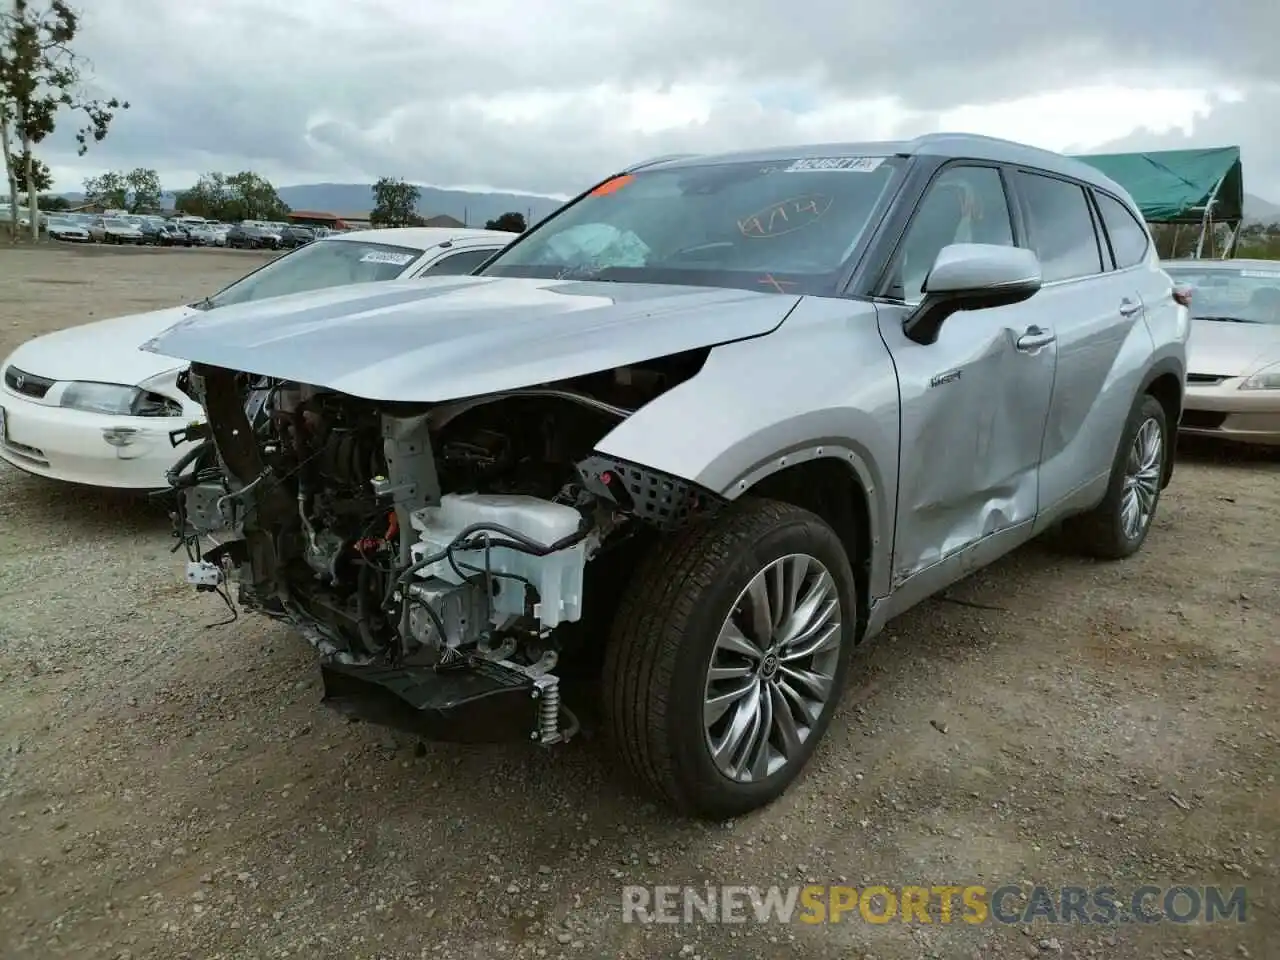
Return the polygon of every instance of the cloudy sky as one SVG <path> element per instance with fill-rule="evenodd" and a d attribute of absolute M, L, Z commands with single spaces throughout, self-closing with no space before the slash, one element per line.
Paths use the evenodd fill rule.
<path fill-rule="evenodd" d="M 363 182 L 388 174 L 443 187 L 486 187 L 552 194 L 572 193 L 628 162 L 658 154 L 802 142 L 896 138 L 944 128 L 1004 136 L 1067 152 L 1241 145 L 1247 190 L 1280 204 L 1280 4 L 1269 0 L 1053 0 L 899 0 L 881 5 L 864 0 L 453 0 L 93 0 L 79 4 L 86 11 L 78 49 L 91 60 L 95 86 L 133 102 L 106 140 L 78 158 L 67 129 L 43 150 L 61 190 L 80 189 L 83 178 L 111 168 L 156 167 L 167 189 L 188 186 L 201 171 L 253 169 L 280 185 L 329 180 Z"/>

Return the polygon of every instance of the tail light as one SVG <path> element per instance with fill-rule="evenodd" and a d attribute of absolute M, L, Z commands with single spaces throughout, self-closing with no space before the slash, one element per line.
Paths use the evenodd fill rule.
<path fill-rule="evenodd" d="M 1173 291 L 1173 299 L 1180 305 L 1184 307 L 1190 308 L 1192 300 L 1192 295 L 1193 289 L 1189 286 L 1176 286 Z"/>

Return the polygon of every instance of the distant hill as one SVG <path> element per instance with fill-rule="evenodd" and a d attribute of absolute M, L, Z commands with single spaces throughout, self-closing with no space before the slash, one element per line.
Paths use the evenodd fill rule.
<path fill-rule="evenodd" d="M 486 221 L 496 219 L 505 212 L 520 212 L 531 224 L 543 218 L 561 206 L 563 201 L 554 198 L 496 192 L 476 192 L 420 186 L 419 213 L 428 217 L 445 213 L 472 226 L 482 227 Z M 277 191 L 283 201 L 295 210 L 319 211 L 342 215 L 366 215 L 373 205 L 372 184 L 319 183 L 278 187 Z M 74 203 L 84 198 L 83 192 L 61 194 Z M 174 203 L 174 194 L 167 191 L 163 198 L 165 205 Z"/>
<path fill-rule="evenodd" d="M 1251 194 L 1245 193 L 1243 205 L 1246 221 L 1265 224 L 1280 223 L 1280 206 Z"/>

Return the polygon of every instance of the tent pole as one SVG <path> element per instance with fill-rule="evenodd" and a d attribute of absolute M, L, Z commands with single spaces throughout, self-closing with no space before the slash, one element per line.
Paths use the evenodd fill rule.
<path fill-rule="evenodd" d="M 1242 230 L 1243 220 L 1236 222 L 1231 228 L 1223 257 L 1223 259 L 1229 259 L 1235 256 L 1240 234 Z"/>
<path fill-rule="evenodd" d="M 1226 178 L 1225 174 L 1216 183 L 1207 200 L 1201 226 L 1201 233 L 1197 244 L 1196 255 L 1197 260 L 1201 257 L 1207 232 L 1212 222 L 1212 214 L 1218 194 Z"/>

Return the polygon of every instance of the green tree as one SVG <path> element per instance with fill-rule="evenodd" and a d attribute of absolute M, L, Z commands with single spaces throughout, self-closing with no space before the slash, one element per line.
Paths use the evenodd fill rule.
<path fill-rule="evenodd" d="M 29 194 L 33 189 L 37 194 L 42 194 L 51 189 L 53 183 L 50 169 L 44 162 L 32 157 L 28 153 L 24 153 L 18 160 L 14 173 L 18 192 Z M 41 197 L 40 207 L 45 206 Z"/>
<path fill-rule="evenodd" d="M 229 196 L 225 208 L 217 219 L 238 221 L 247 219 L 271 221 L 284 221 L 290 212 L 289 206 L 282 201 L 275 188 L 269 181 L 257 174 L 248 170 L 225 177 L 225 183 Z"/>
<path fill-rule="evenodd" d="M 175 201 L 176 208 L 186 214 L 217 220 L 236 222 L 244 220 L 284 221 L 291 210 L 281 199 L 271 182 L 250 170 L 230 175 L 219 172 L 212 172 L 202 175 L 194 186 L 178 194 Z"/>
<path fill-rule="evenodd" d="M 222 215 L 230 198 L 230 193 L 224 173 L 211 172 L 201 176 L 193 187 L 176 195 L 175 202 L 176 209 L 185 214 L 213 219 L 223 219 Z"/>
<path fill-rule="evenodd" d="M 528 229 L 525 216 L 518 212 L 507 212 L 494 219 L 486 222 L 485 229 L 506 231 L 519 234 L 524 232 Z"/>
<path fill-rule="evenodd" d="M 69 210 L 72 204 L 64 196 L 49 194 L 44 194 L 39 197 L 39 209 L 50 212 L 57 212 Z"/>
<path fill-rule="evenodd" d="M 127 208 L 131 213 L 150 212 L 159 212 L 163 193 L 158 173 L 154 169 L 136 168 L 124 176 L 129 192 L 129 200 Z"/>
<path fill-rule="evenodd" d="M 425 221 L 417 214 L 417 207 L 420 197 L 420 191 L 417 186 L 398 178 L 382 177 L 373 186 L 374 205 L 370 215 L 370 225 L 377 227 L 420 226 Z"/>
<path fill-rule="evenodd" d="M 86 178 L 83 183 L 86 203 L 99 205 L 107 209 L 127 209 L 129 205 L 129 185 L 126 173 L 118 171 L 108 171 L 96 177 Z"/>
<path fill-rule="evenodd" d="M 162 190 L 158 174 L 154 169 L 136 168 L 131 171 L 109 171 L 96 177 L 85 179 L 84 184 L 87 201 L 111 209 L 123 209 L 133 213 L 158 210 L 161 204 Z"/>
<path fill-rule="evenodd" d="M 129 104 L 116 98 L 102 99 L 87 96 L 82 89 L 84 62 L 70 47 L 79 32 L 79 14 L 64 0 L 51 0 L 46 6 L 26 0 L 13 0 L 10 8 L 0 15 L 0 144 L 14 201 L 12 205 L 16 237 L 18 165 L 23 165 L 33 238 L 39 231 L 37 182 L 33 148 L 54 132 L 59 113 L 66 109 L 83 115 L 84 124 L 75 135 L 81 156 L 87 151 L 90 143 L 103 141 L 117 112 L 128 108 Z"/>

